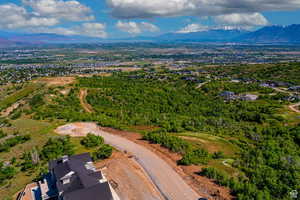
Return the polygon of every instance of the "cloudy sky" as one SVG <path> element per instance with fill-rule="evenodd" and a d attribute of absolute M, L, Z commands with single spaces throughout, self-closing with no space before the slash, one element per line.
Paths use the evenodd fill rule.
<path fill-rule="evenodd" d="M 300 23 L 300 0 L 0 0 L 0 30 L 8 32 L 52 33 L 67 35 L 79 35 L 96 37 L 101 38 L 119 38 L 126 37 L 158 35 L 169 32 L 187 33 L 221 28 L 228 29 L 238 28 L 241 29 L 254 29 L 268 25 L 286 25 L 296 23 Z"/>

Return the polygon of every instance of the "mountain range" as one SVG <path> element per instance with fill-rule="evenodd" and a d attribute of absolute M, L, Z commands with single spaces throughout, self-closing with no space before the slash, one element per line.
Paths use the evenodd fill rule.
<path fill-rule="evenodd" d="M 33 44 L 38 44 L 79 43 L 83 43 L 116 42 L 116 41 L 120 42 L 146 41 L 151 42 L 216 42 L 220 43 L 225 42 L 248 43 L 253 43 L 276 44 L 284 43 L 300 44 L 300 24 L 293 24 L 295 25 L 283 26 L 268 26 L 252 32 L 243 30 L 234 30 L 214 29 L 200 32 L 182 33 L 169 33 L 154 37 L 138 37 L 114 40 L 109 40 L 80 36 L 67 36 L 55 34 L 42 33 L 32 34 L 24 33 L 0 32 L 0 47 L 7 46 L 12 46 Z"/>

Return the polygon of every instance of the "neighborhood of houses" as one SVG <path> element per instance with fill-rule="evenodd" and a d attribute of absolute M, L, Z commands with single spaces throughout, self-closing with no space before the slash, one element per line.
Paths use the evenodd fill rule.
<path fill-rule="evenodd" d="M 68 156 L 64 156 L 58 159 L 49 162 L 49 173 L 44 176 L 37 184 L 31 184 L 26 187 L 24 191 L 19 194 L 18 200 L 120 200 L 118 196 L 106 178 L 102 171 L 97 171 L 93 164 L 92 159 L 89 153 L 85 153 L 80 155 Z"/>

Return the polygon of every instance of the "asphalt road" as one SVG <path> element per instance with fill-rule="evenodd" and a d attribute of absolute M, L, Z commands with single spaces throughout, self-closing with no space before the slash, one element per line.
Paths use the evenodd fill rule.
<path fill-rule="evenodd" d="M 156 154 L 142 146 L 126 139 L 120 136 L 114 135 L 103 131 L 98 128 L 98 126 L 92 123 L 81 123 L 81 128 L 85 129 L 84 132 L 102 136 L 105 140 L 105 143 L 109 144 L 122 151 L 126 151 L 134 156 L 139 164 L 143 167 L 146 172 L 158 189 L 165 198 L 169 200 L 197 200 L 201 197 L 182 179 L 182 177 L 176 173 L 174 169 L 158 156 Z M 58 130 L 59 133 L 63 131 Z M 64 130 L 63 126 L 61 130 Z"/>

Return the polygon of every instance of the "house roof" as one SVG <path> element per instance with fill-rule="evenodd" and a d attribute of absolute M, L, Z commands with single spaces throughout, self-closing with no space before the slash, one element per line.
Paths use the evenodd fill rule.
<path fill-rule="evenodd" d="M 108 183 L 100 183 L 99 180 L 103 179 L 103 176 L 101 172 L 95 170 L 92 165 L 92 160 L 89 153 L 82 154 L 68 157 L 61 158 L 57 160 L 51 161 L 49 164 L 49 169 L 55 177 L 56 181 L 56 186 L 59 193 L 62 193 L 64 200 L 69 199 L 76 200 L 75 196 L 80 196 L 84 195 L 86 197 L 78 199 L 91 200 L 110 200 L 112 195 L 109 187 Z M 86 198 L 91 194 L 91 198 Z M 68 180 L 65 183 L 64 180 Z"/>
<path fill-rule="evenodd" d="M 95 185 L 91 187 L 84 189 L 78 190 L 64 194 L 63 197 L 64 200 L 113 200 L 113 198 L 111 192 L 108 193 L 107 191 L 110 191 L 110 188 L 108 183 L 106 182 L 104 183 Z"/>

